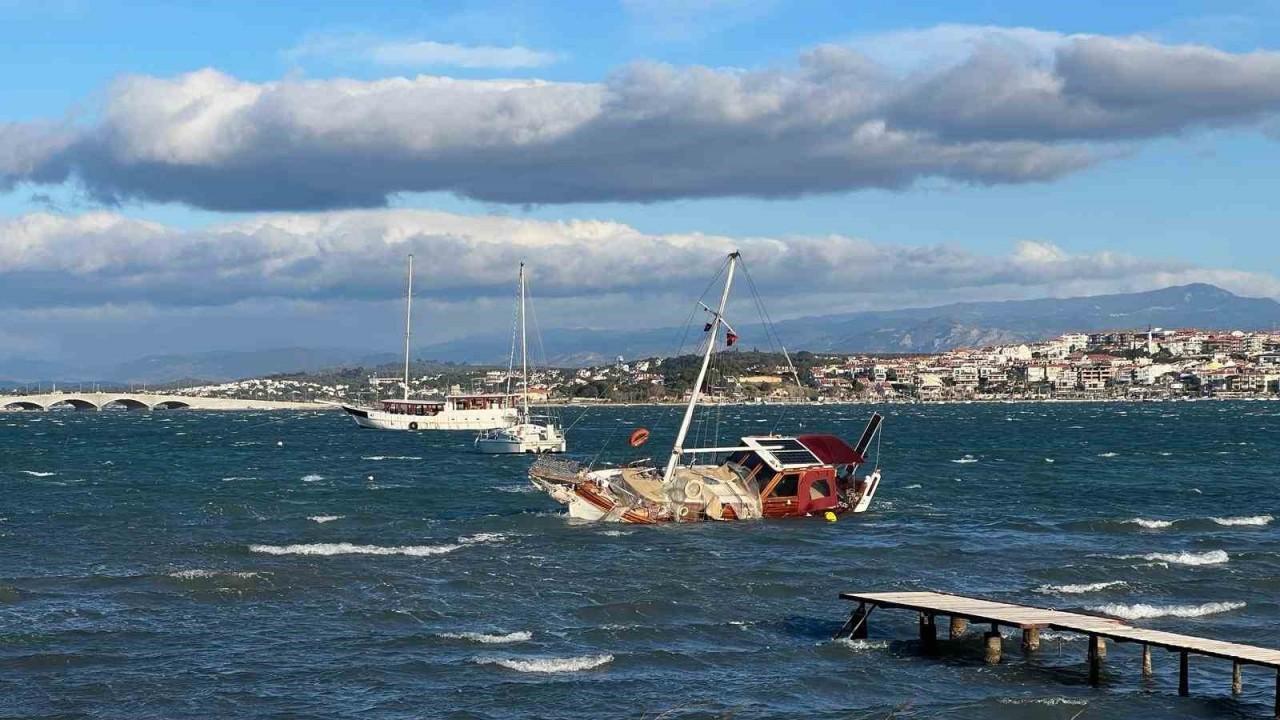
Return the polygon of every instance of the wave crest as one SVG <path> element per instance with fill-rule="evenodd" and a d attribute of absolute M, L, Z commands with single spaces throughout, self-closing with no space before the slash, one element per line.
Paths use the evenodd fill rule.
<path fill-rule="evenodd" d="M 1195 566 L 1228 563 L 1229 555 L 1223 550 L 1213 550 L 1200 553 L 1191 552 L 1169 553 L 1151 553 L 1139 556 L 1126 556 L 1130 559 L 1139 558 L 1153 562 L 1161 562 L 1173 564 Z"/>
<path fill-rule="evenodd" d="M 1161 529 L 1171 527 L 1174 521 L 1162 520 L 1156 520 L 1140 518 L 1133 518 L 1125 521 L 1127 523 L 1134 524 L 1147 529 Z"/>
<path fill-rule="evenodd" d="M 1228 601 L 1230 602 L 1212 602 L 1199 605 L 1168 605 L 1134 604 L 1130 605 L 1118 604 L 1108 604 L 1089 608 L 1092 610 L 1112 616 L 1130 620 L 1148 619 L 1166 617 L 1192 618 L 1232 611 L 1246 607 L 1246 602 Z"/>
<path fill-rule="evenodd" d="M 612 662 L 614 656 L 610 654 L 592 655 L 564 658 L 532 658 L 528 659 L 506 658 L 485 658 L 475 660 L 481 664 L 494 664 L 514 671 L 533 673 L 552 673 L 575 672 L 593 669 Z"/>
<path fill-rule="evenodd" d="M 392 546 L 358 545 L 344 542 L 342 543 L 322 543 L 298 544 L 282 546 L 257 544 L 249 546 L 250 551 L 274 555 L 306 555 L 327 556 L 353 554 L 376 555 L 401 555 L 417 557 L 439 555 L 452 552 L 463 546 L 457 544 L 414 546 Z"/>
<path fill-rule="evenodd" d="M 1212 522 L 1225 526 L 1263 526 L 1270 523 L 1275 519 L 1271 514 L 1266 515 L 1231 517 L 1213 517 L 1209 518 Z"/>
<path fill-rule="evenodd" d="M 466 640 L 486 644 L 505 644 L 529 641 L 532 637 L 529 631 L 517 631 L 505 634 L 489 634 L 474 632 L 450 633 L 440 633 L 439 637 L 449 639 Z"/>
<path fill-rule="evenodd" d="M 1112 587 L 1123 586 L 1127 584 L 1123 581 L 1105 581 L 1085 584 L 1043 585 L 1037 588 L 1036 591 L 1043 594 L 1080 594 L 1100 591 Z"/>

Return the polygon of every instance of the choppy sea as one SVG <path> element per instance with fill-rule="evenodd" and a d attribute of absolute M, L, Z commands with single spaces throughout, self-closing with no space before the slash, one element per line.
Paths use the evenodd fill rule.
<path fill-rule="evenodd" d="M 1156 677 L 1143 681 L 1136 647 L 1112 646 L 1102 688 L 1088 686 L 1083 639 L 1049 632 L 1038 655 L 1023 657 L 1011 636 L 1005 664 L 984 666 L 978 639 L 945 644 L 940 658 L 921 657 L 910 612 L 879 611 L 864 642 L 831 641 L 850 609 L 836 595 L 845 590 L 934 589 L 1113 615 L 1142 626 L 1280 647 L 1280 403 L 1204 402 L 1133 404 L 987 404 L 883 407 L 882 487 L 871 512 L 830 523 L 814 520 L 652 527 L 577 523 L 524 480 L 529 458 L 473 455 L 470 435 L 361 431 L 338 413 L 0 413 L 0 718 L 1125 718 L 1271 717 L 1276 674 L 1246 667 L 1244 695 L 1230 697 L 1230 663 L 1193 657 L 1190 698 L 1176 697 L 1176 656 L 1155 650 Z M 571 451 L 585 461 L 634 459 L 625 437 L 637 425 L 654 430 L 646 451 L 662 456 L 676 419 L 671 407 L 566 409 Z M 724 439 L 773 429 L 858 435 L 869 406 L 722 408 L 700 432 Z"/>

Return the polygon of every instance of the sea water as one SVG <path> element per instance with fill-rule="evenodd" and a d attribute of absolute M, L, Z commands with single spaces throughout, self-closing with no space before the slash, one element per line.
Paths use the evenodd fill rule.
<path fill-rule="evenodd" d="M 1087 685 L 1086 644 L 1079 636 L 1046 632 L 1039 654 L 1024 658 L 1010 634 L 1004 665 L 983 666 L 978 632 L 929 659 L 918 654 L 913 614 L 885 609 L 872 615 L 868 640 L 831 641 L 849 611 L 839 591 L 933 589 L 1112 615 L 1143 626 L 1280 648 L 1280 403 L 1209 402 L 1184 404 L 983 404 L 879 407 L 886 417 L 879 457 L 885 478 L 870 512 L 828 523 L 821 519 L 655 527 L 577 523 L 525 480 L 530 458 L 476 455 L 468 434 L 361 431 L 338 413 L 0 413 L 0 717 L 449 718 L 604 717 L 873 718 L 1271 717 L 1275 674 L 1246 667 L 1244 696 L 1229 697 L 1230 663 L 1193 656 L 1190 699 L 1176 697 L 1176 655 L 1155 650 L 1156 678 L 1143 681 L 1137 647 L 1112 646 L 1100 690 Z M 565 409 L 573 455 L 598 462 L 665 456 L 680 408 Z M 769 432 L 835 432 L 856 439 L 871 406 L 720 407 L 692 432 L 702 444 Z M 625 440 L 637 425 L 654 430 L 650 444 L 636 451 Z"/>

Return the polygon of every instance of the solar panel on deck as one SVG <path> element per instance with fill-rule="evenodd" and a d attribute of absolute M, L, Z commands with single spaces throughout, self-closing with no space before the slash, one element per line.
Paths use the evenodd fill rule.
<path fill-rule="evenodd" d="M 785 466 L 798 465 L 811 465 L 819 463 L 818 459 L 802 444 L 793 438 L 771 438 L 759 439 L 760 443 L 770 448 L 768 452 L 776 458 L 777 462 Z"/>

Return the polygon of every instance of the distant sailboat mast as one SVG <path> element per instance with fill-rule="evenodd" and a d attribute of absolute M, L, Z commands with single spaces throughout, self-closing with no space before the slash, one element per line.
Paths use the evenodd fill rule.
<path fill-rule="evenodd" d="M 406 314 L 404 360 L 404 400 L 409 400 L 410 394 L 410 351 L 411 329 L 411 314 L 413 283 L 413 256 L 411 253 L 408 257 L 408 268 Z"/>
<path fill-rule="evenodd" d="M 707 345 L 696 381 L 693 386 L 690 399 L 663 475 L 663 483 L 669 483 L 672 479 L 683 452 L 683 447 L 708 369 L 711 356 L 714 350 L 719 328 L 723 321 L 723 316 L 733 279 L 735 267 L 740 254 L 736 251 L 730 254 L 727 275 L 718 307 L 710 325 Z"/>
<path fill-rule="evenodd" d="M 527 351 L 526 302 L 526 290 L 524 268 L 523 261 L 519 267 L 520 313 L 521 347 L 523 388 L 522 406 L 525 423 L 529 421 L 529 383 Z"/>

